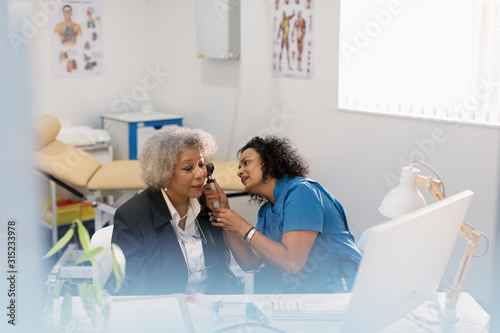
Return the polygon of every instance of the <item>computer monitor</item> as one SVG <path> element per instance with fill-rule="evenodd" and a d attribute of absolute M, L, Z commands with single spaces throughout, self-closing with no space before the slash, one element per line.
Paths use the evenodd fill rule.
<path fill-rule="evenodd" d="M 430 300 L 437 289 L 451 254 L 472 197 L 473 192 L 467 190 L 418 210 L 373 227 L 366 230 L 359 242 L 364 243 L 362 260 L 354 283 L 350 302 L 342 324 L 341 332 L 377 332 L 409 314 L 426 300 Z"/>

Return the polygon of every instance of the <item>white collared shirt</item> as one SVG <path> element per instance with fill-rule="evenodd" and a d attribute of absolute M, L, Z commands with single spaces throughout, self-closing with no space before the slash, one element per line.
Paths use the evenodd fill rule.
<path fill-rule="evenodd" d="M 200 236 L 200 232 L 196 218 L 201 210 L 201 206 L 196 198 L 190 198 L 184 231 L 178 226 L 181 217 L 171 202 L 164 189 L 161 189 L 162 194 L 172 217 L 170 222 L 175 232 L 181 249 L 188 267 L 188 281 L 186 291 L 191 292 L 197 292 L 204 293 L 208 285 L 207 280 L 208 274 L 205 268 L 205 263 L 202 240 Z"/>

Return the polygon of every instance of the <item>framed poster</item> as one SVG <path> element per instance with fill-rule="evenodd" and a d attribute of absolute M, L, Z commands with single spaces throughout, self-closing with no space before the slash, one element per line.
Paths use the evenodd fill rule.
<path fill-rule="evenodd" d="M 314 0 L 272 0 L 273 4 L 273 27 L 272 68 L 273 76 L 278 77 L 287 77 L 309 79 L 313 77 L 313 46 L 314 42 L 313 38 L 314 20 Z"/>
<path fill-rule="evenodd" d="M 103 40 L 102 17 L 102 0 L 89 0 L 85 1 L 67 0 L 59 0 L 60 10 L 52 17 L 52 65 L 54 77 L 73 77 L 94 76 L 103 75 L 105 71 L 104 63 Z"/>

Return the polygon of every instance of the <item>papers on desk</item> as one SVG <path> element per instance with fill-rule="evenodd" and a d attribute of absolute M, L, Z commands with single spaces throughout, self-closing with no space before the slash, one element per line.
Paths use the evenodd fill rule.
<path fill-rule="evenodd" d="M 194 332 L 190 315 L 185 299 L 185 295 L 179 294 L 166 296 L 134 297 L 121 298 L 111 304 L 110 314 L 106 330 L 107 333 L 127 333 L 146 332 L 151 333 L 164 332 L 187 333 Z"/>

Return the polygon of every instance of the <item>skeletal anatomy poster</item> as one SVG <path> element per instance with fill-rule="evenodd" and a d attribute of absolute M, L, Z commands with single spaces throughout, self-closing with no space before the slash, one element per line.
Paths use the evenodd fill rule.
<path fill-rule="evenodd" d="M 59 8 L 52 19 L 52 64 L 54 77 L 73 77 L 96 76 L 103 75 L 105 71 L 103 47 L 102 10 L 102 0 L 58 0 Z"/>
<path fill-rule="evenodd" d="M 287 77 L 308 79 L 312 78 L 314 65 L 313 58 L 313 51 L 314 41 L 313 37 L 314 25 L 314 0 L 271 0 L 273 8 L 273 27 L 272 68 L 273 76 L 278 77 Z"/>

